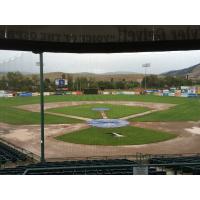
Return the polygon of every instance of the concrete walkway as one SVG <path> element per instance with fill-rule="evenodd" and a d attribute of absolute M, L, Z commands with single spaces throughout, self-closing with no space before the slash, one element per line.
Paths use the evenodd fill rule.
<path fill-rule="evenodd" d="M 78 116 L 68 115 L 60 113 L 48 112 L 44 112 L 47 114 L 52 114 L 53 115 L 65 117 L 77 119 L 85 121 L 93 120 L 91 118 L 87 118 Z"/>
<path fill-rule="evenodd" d="M 131 115 L 124 117 L 118 119 L 127 120 L 133 118 L 134 118 L 146 115 L 157 111 L 159 110 L 149 110 L 151 111 L 142 112 L 144 113 L 139 113 Z"/>

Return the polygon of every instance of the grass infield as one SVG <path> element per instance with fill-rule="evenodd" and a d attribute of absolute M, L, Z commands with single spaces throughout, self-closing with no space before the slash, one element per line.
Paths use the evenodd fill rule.
<path fill-rule="evenodd" d="M 90 128 L 65 134 L 61 136 L 56 137 L 57 140 L 61 140 L 61 141 L 79 144 L 96 145 L 114 146 L 123 145 L 136 145 L 153 143 L 168 140 L 173 138 L 177 135 L 170 133 L 163 132 L 147 129 L 129 126 L 125 126 L 127 127 L 115 128 L 98 128 L 94 127 Z M 125 136 L 123 137 L 117 137 L 112 134 L 112 133 L 116 133 Z"/>
<path fill-rule="evenodd" d="M 143 112 L 148 111 L 149 109 L 144 107 L 130 106 L 120 105 L 102 104 L 87 104 L 85 105 L 74 106 L 62 107 L 58 108 L 48 109 L 48 111 L 59 113 L 84 117 L 95 119 L 102 118 L 102 117 L 99 111 L 95 111 L 91 109 L 95 108 L 99 108 L 103 107 L 111 109 L 105 112 L 108 118 L 119 118 L 134 114 L 140 113 Z"/>

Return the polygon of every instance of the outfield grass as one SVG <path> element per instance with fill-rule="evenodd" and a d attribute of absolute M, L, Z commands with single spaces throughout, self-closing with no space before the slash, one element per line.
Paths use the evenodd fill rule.
<path fill-rule="evenodd" d="M 45 102 L 53 102 L 76 101 L 104 101 L 108 100 L 121 101 L 134 101 L 149 102 L 172 103 L 177 104 L 177 106 L 167 111 L 163 111 L 154 113 L 147 116 L 138 118 L 132 121 L 195 121 L 200 120 L 199 110 L 200 106 L 200 102 L 198 99 L 194 99 L 175 97 L 167 97 L 148 95 L 141 96 L 131 95 L 83 95 L 79 96 L 71 95 L 65 96 L 45 96 Z M 39 115 L 40 114 L 13 108 L 14 106 L 32 104 L 40 104 L 39 97 L 14 97 L 12 98 L 0 98 L 0 122 L 3 122 L 15 124 L 35 124 L 39 123 Z M 78 120 L 61 117 L 60 116 L 46 115 L 46 123 L 50 124 L 51 123 L 74 123 L 78 121 Z M 117 112 L 123 112 L 123 109 L 116 109 L 115 116 L 117 116 Z M 112 111 L 110 111 L 112 117 Z"/>
<path fill-rule="evenodd" d="M 0 116 L 0 122 L 8 123 L 11 124 L 18 125 L 39 124 L 40 122 L 40 113 L 35 112 L 31 112 L 23 110 L 17 108 L 9 107 L 4 107 L 0 106 L 1 113 Z M 83 122 L 80 120 L 69 118 L 63 117 L 47 114 L 45 114 L 45 124 L 65 124 L 70 123 L 68 124 L 77 123 Z"/>
<path fill-rule="evenodd" d="M 192 99 L 176 97 L 163 96 L 147 95 L 139 95 L 141 96 L 133 95 L 76 95 L 78 96 L 72 95 L 67 95 L 65 96 L 45 96 L 45 102 L 53 102 L 72 101 L 104 101 L 108 100 L 121 101 L 137 101 L 146 102 L 169 103 L 180 104 L 185 103 L 189 101 L 193 101 Z M 38 97 L 22 97 L 4 98 L 0 98 L 0 105 L 7 106 L 13 106 L 31 104 L 36 104 L 40 103 L 40 97 L 36 96 Z"/>
<path fill-rule="evenodd" d="M 119 118 L 134 114 L 135 114 L 147 111 L 149 110 L 149 108 L 143 107 L 130 106 L 122 105 L 101 104 L 86 104 L 84 105 L 74 106 L 62 107 L 58 108 L 48 109 L 48 111 L 59 113 L 84 117 L 95 119 L 102 118 L 102 117 L 99 111 L 93 111 L 92 108 L 99 108 L 103 107 L 111 109 L 105 112 L 108 118 Z"/>
<path fill-rule="evenodd" d="M 112 146 L 123 145 L 136 145 L 153 143 L 171 139 L 177 136 L 174 134 L 146 129 L 135 127 L 129 126 L 125 126 L 127 127 L 115 128 L 96 128 L 94 127 L 70 133 L 65 134 L 61 136 L 56 137 L 56 139 L 67 142 L 79 144 L 98 145 Z M 125 137 L 116 137 L 110 134 L 114 132 L 122 135 Z"/>
<path fill-rule="evenodd" d="M 168 110 L 156 112 L 143 116 L 136 118 L 130 119 L 130 121 L 143 121 L 141 122 L 149 121 L 151 122 L 156 121 L 160 122 L 165 121 L 196 121 L 200 120 L 200 100 L 196 100 L 196 101 L 189 102 L 182 104 L 176 106 Z"/>

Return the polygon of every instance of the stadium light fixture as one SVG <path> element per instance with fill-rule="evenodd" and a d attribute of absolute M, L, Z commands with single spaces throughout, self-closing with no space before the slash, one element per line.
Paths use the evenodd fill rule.
<path fill-rule="evenodd" d="M 145 91 L 147 88 L 147 84 L 146 80 L 147 68 L 150 67 L 150 63 L 146 63 L 141 66 L 145 68 L 145 78 L 144 76 L 145 80 Z"/>

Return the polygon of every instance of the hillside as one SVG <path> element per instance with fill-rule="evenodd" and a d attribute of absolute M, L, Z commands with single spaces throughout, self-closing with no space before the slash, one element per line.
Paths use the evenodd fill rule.
<path fill-rule="evenodd" d="M 79 77 L 86 77 L 88 79 L 95 79 L 97 81 L 109 81 L 113 78 L 116 81 L 122 81 L 124 78 L 127 81 L 136 81 L 140 82 L 142 80 L 143 76 L 142 74 L 130 73 L 127 72 L 127 73 L 115 72 L 99 74 L 91 73 L 81 72 L 83 73 L 72 73 L 68 74 L 70 75 L 75 79 Z M 58 78 L 61 78 L 63 73 L 64 72 L 53 72 L 49 73 L 46 73 L 44 74 L 44 78 L 48 78 L 53 81 Z M 67 78 L 67 73 L 65 73 L 65 74 Z"/>
<path fill-rule="evenodd" d="M 186 77 L 188 74 L 188 78 L 194 80 L 200 79 L 200 63 L 197 64 L 190 67 L 179 70 L 175 70 L 164 73 L 161 75 L 168 76 L 172 76 L 179 77 L 183 76 L 181 77 Z"/>
<path fill-rule="evenodd" d="M 38 55 L 36 54 L 26 53 L 22 53 L 12 58 L 8 59 L 3 62 L 0 62 L 0 77 L 4 74 L 8 72 L 13 72 L 18 71 L 27 76 L 30 77 L 34 74 L 39 75 L 39 67 L 36 63 L 38 62 Z M 77 66 L 80 72 L 76 72 L 77 69 L 74 70 L 75 74 L 71 69 L 71 73 L 68 73 L 75 79 L 78 77 L 85 77 L 88 79 L 93 78 L 98 81 L 109 81 L 113 78 L 116 81 L 120 81 L 124 79 L 127 81 L 140 81 L 143 77 L 143 75 L 132 72 L 126 71 L 113 71 L 99 74 L 93 73 L 84 72 L 84 70 L 87 71 L 87 66 L 84 67 L 84 63 L 82 67 Z M 68 67 L 64 68 L 64 65 L 65 67 L 67 62 L 70 67 L 70 62 L 66 60 L 65 56 L 61 57 L 53 58 L 49 55 L 45 55 L 44 61 L 44 72 L 46 72 L 44 75 L 45 78 L 48 78 L 53 81 L 58 78 L 61 78 L 62 73 L 65 73 L 67 77 Z"/>

